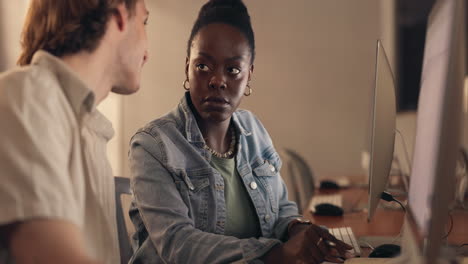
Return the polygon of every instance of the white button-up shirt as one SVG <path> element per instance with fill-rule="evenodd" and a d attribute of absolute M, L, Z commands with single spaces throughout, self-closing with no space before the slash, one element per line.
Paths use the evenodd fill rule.
<path fill-rule="evenodd" d="M 114 181 L 112 171 L 106 155 L 106 145 L 114 133 L 111 123 L 95 108 L 94 93 L 59 59 L 44 51 L 40 51 L 35 54 L 30 66 L 15 69 L 0 75 L 0 226 L 14 222 L 40 218 L 59 219 L 68 221 L 77 225 L 83 232 L 89 255 L 105 263 L 119 263 L 119 257 L 115 211 Z M 0 252 L 0 263 L 2 252 L 3 248 Z"/>

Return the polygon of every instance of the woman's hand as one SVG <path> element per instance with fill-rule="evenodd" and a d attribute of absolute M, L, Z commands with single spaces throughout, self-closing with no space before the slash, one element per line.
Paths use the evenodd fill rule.
<path fill-rule="evenodd" d="M 313 244 L 315 248 L 313 249 L 309 249 L 313 254 L 315 259 L 319 258 L 323 255 L 323 260 L 331 262 L 340 263 L 344 262 L 344 260 L 353 256 L 347 251 L 353 248 L 349 245 L 340 240 L 337 239 L 332 235 L 325 229 L 313 224 L 308 227 L 308 229 L 303 232 L 307 238 L 308 242 Z"/>
<path fill-rule="evenodd" d="M 296 226 L 302 230 L 295 232 L 287 242 L 274 248 L 262 258 L 265 263 L 298 263 L 317 264 L 326 261 L 338 263 L 344 262 L 344 259 L 351 257 L 346 251 L 353 248 L 350 245 L 338 240 L 326 230 L 316 225 L 312 224 L 310 225 L 298 225 Z"/>

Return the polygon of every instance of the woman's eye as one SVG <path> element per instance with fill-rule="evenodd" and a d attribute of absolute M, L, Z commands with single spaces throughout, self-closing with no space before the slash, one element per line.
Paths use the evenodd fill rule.
<path fill-rule="evenodd" d="M 196 68 L 202 71 L 209 71 L 209 69 L 207 65 L 203 64 L 199 64 L 195 67 L 198 67 Z"/>
<path fill-rule="evenodd" d="M 229 68 L 228 71 L 229 73 L 234 74 L 238 74 L 242 71 L 240 69 L 233 67 L 231 68 Z"/>

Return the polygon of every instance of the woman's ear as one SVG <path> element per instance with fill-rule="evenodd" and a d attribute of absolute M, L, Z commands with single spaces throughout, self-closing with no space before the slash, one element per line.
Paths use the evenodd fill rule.
<path fill-rule="evenodd" d="M 188 74 L 189 66 L 190 62 L 189 57 L 186 57 L 185 70 L 186 77 L 188 80 Z"/>
<path fill-rule="evenodd" d="M 249 72 L 248 81 L 252 81 L 251 80 L 253 73 L 254 69 L 254 65 L 252 64 L 250 67 Z"/>

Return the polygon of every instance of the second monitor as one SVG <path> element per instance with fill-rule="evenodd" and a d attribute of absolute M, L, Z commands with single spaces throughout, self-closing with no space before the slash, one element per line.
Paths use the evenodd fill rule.
<path fill-rule="evenodd" d="M 396 110 L 395 83 L 389 62 L 382 44 L 379 39 L 377 43 L 376 67 L 372 121 L 371 144 L 369 171 L 369 183 L 368 222 L 372 219 L 382 195 L 386 188 L 393 159 L 395 138 L 396 118 Z"/>

